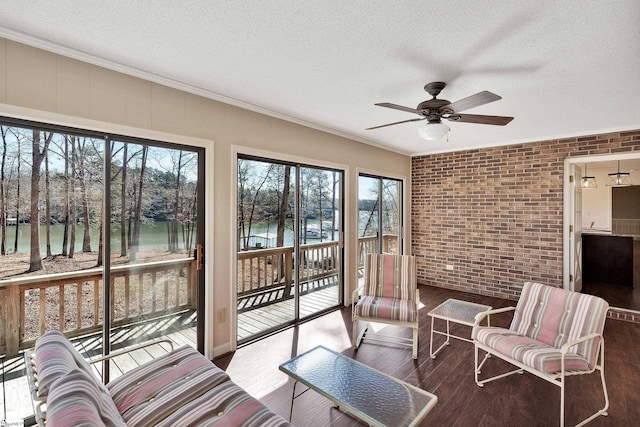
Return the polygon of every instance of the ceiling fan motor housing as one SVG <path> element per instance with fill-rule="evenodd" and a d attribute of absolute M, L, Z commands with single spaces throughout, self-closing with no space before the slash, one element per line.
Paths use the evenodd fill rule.
<path fill-rule="evenodd" d="M 430 83 L 429 83 L 424 86 L 424 90 L 434 97 L 434 98 L 446 87 L 446 83 L 444 82 L 432 82 Z"/>

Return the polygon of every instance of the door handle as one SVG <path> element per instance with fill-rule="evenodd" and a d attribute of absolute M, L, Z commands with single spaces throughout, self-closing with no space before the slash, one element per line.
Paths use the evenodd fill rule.
<path fill-rule="evenodd" d="M 196 270 L 198 271 L 202 270 L 203 266 L 203 245 L 199 242 L 196 246 Z"/>

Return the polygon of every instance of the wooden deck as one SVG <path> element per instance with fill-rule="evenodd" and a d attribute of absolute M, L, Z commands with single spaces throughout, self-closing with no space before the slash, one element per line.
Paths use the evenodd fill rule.
<path fill-rule="evenodd" d="M 238 342 L 244 342 L 252 337 L 276 330 L 284 324 L 293 321 L 295 311 L 293 298 L 277 300 L 277 296 L 264 296 L 263 300 L 270 302 L 266 304 L 254 303 L 254 308 L 244 309 L 245 303 L 240 301 L 237 323 Z M 340 300 L 339 295 L 339 287 L 333 279 L 330 283 L 300 295 L 300 318 L 308 317 L 338 305 Z"/>
<path fill-rule="evenodd" d="M 196 346 L 196 313 L 190 310 L 114 330 L 112 334 L 112 352 L 156 339 L 169 338 L 178 346 L 189 345 Z M 282 293 L 275 292 L 242 299 L 238 305 L 238 338 L 246 340 L 254 335 L 274 330 L 293 319 L 294 313 L 294 298 L 283 298 Z M 0 357 L 0 371 L 2 386 L 2 395 L 0 419 L 9 422 L 19 422 L 33 415 L 33 409 L 25 373 L 24 361 L 22 355 L 12 358 Z M 336 306 L 339 302 L 339 287 L 334 277 L 311 282 L 302 289 L 300 299 L 300 317 L 304 318 Z M 110 373 L 112 379 L 133 368 L 146 362 L 168 350 L 167 346 L 158 345 L 139 350 L 125 357 L 119 357 L 111 362 Z M 100 357 L 102 350 L 102 334 L 91 334 L 71 340 L 85 359 Z M 96 366 L 96 372 L 100 375 L 100 366 Z"/>
<path fill-rule="evenodd" d="M 142 342 L 146 342 L 161 338 L 169 338 L 178 346 L 187 344 L 196 347 L 196 330 L 195 326 L 196 316 L 195 311 L 187 311 L 177 314 L 113 330 L 112 351 L 116 351 Z M 21 356 L 7 359 L 3 356 L 0 360 L 0 366 L 2 378 L 2 396 L 0 417 L 8 423 L 19 422 L 33 415 L 32 400 L 30 396 L 26 377 L 23 357 Z M 124 372 L 142 364 L 163 353 L 169 349 L 164 343 L 131 353 L 125 357 L 119 357 L 112 361 L 110 366 L 111 378 L 116 378 Z M 83 337 L 71 339 L 73 343 L 82 355 L 87 359 L 95 358 L 101 355 L 102 343 L 102 334 L 94 334 Z M 100 367 L 96 365 L 96 372 L 100 375 Z"/>

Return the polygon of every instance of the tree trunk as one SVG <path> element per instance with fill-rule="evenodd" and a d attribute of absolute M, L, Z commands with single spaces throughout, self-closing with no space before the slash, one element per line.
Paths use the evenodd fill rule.
<path fill-rule="evenodd" d="M 86 142 L 84 139 L 81 145 L 79 137 L 77 140 L 78 144 L 75 151 L 75 157 L 74 162 L 76 167 L 76 171 L 81 193 L 81 202 L 83 217 L 83 224 L 84 228 L 83 233 L 83 237 L 82 252 L 86 253 L 91 252 L 90 219 L 89 216 L 89 201 L 87 187 L 87 180 L 86 176 L 87 172 L 85 163 L 86 149 Z"/>
<path fill-rule="evenodd" d="M 4 126 L 0 126 L 0 134 L 2 138 L 3 148 L 2 156 L 0 166 L 0 255 L 6 255 L 6 248 L 7 226 L 6 222 L 7 218 L 6 193 L 5 180 L 5 171 L 7 152 L 6 134 L 7 130 Z"/>
<path fill-rule="evenodd" d="M 40 250 L 39 225 L 40 227 L 39 206 L 40 184 L 40 174 L 41 166 L 47 151 L 52 137 L 52 133 L 45 133 L 45 138 L 41 152 L 40 139 L 40 130 L 33 130 L 32 149 L 31 191 L 30 206 L 30 257 L 29 272 L 43 270 L 42 260 Z"/>
<path fill-rule="evenodd" d="M 290 174 L 291 166 L 286 165 L 284 171 L 284 176 L 283 191 L 278 212 L 277 234 L 276 243 L 276 247 L 280 247 L 284 246 L 284 240 L 286 221 L 286 217 L 288 209 L 288 205 L 290 184 Z"/>
<path fill-rule="evenodd" d="M 102 219 L 100 225 L 99 237 L 98 252 L 97 263 L 96 267 L 101 267 L 103 264 L 103 231 L 104 225 Z"/>
<path fill-rule="evenodd" d="M 333 180 L 332 193 L 332 204 L 331 202 L 332 210 L 332 218 L 331 225 L 332 223 L 331 232 L 331 240 L 335 240 L 336 220 L 336 198 L 338 181 L 337 178 L 337 173 L 333 171 L 332 176 Z"/>
<path fill-rule="evenodd" d="M 69 184 L 71 178 L 69 168 L 70 164 L 69 153 L 69 137 L 65 134 L 64 143 L 64 163 L 65 171 L 64 175 L 65 179 L 64 186 L 64 223 L 62 247 L 61 256 L 68 256 L 68 242 L 70 214 L 70 191 L 71 187 Z"/>
<path fill-rule="evenodd" d="M 173 218 L 171 230 L 171 246 L 169 250 L 171 252 L 177 252 L 179 247 L 178 242 L 178 218 L 180 195 L 180 186 L 181 182 L 180 177 L 182 166 L 183 151 L 180 149 L 178 160 L 178 164 L 176 178 L 176 183 L 172 214 Z"/>
<path fill-rule="evenodd" d="M 128 148 L 128 144 L 125 142 L 123 149 L 123 163 L 121 173 L 121 189 L 120 194 L 121 198 L 120 203 L 120 238 L 121 242 L 120 253 L 120 257 L 126 257 L 127 253 L 127 237 L 126 228 L 127 224 L 126 217 L 126 190 L 127 180 Z M 102 232 L 102 226 L 101 228 L 101 234 Z"/>
<path fill-rule="evenodd" d="M 51 243 L 51 205 L 50 201 L 51 197 L 50 188 L 49 165 L 49 161 L 48 150 L 45 154 L 45 218 L 45 226 L 46 234 L 45 232 L 46 246 L 46 255 L 48 258 L 52 258 Z"/>
<path fill-rule="evenodd" d="M 134 213 L 134 229 L 132 239 L 130 261 L 135 261 L 137 257 L 137 253 L 139 249 L 139 242 L 141 222 L 142 198 L 142 193 L 144 182 L 144 177 L 149 146 L 143 146 L 139 180 L 138 187 L 138 196 Z"/>
<path fill-rule="evenodd" d="M 14 253 L 18 252 L 19 235 L 20 213 L 20 196 L 21 184 L 20 186 L 21 178 L 21 165 L 22 161 L 21 156 L 21 146 L 22 145 L 18 144 L 17 161 L 17 175 L 16 198 L 16 229 L 14 243 Z"/>
<path fill-rule="evenodd" d="M 284 170 L 283 189 L 280 205 L 278 211 L 276 247 L 284 247 L 284 239 L 286 224 L 286 218 L 288 210 L 288 202 L 290 190 L 290 174 L 291 166 L 286 165 Z M 278 273 L 279 280 L 288 276 L 286 270 L 290 265 L 284 257 L 288 255 L 282 255 L 283 259 L 280 260 L 280 270 Z M 290 296 L 292 283 L 285 283 L 284 293 L 286 297 Z"/>
<path fill-rule="evenodd" d="M 75 253 L 75 243 L 77 219 L 77 209 L 75 187 L 76 176 L 75 172 L 76 164 L 76 152 L 75 137 L 71 137 L 71 188 L 70 195 L 71 201 L 70 212 L 70 220 L 71 226 L 69 244 L 69 249 L 68 258 L 73 258 Z"/>

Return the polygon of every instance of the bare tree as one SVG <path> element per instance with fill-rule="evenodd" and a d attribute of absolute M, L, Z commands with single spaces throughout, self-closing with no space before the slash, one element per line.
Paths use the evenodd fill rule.
<path fill-rule="evenodd" d="M 71 141 L 75 140 L 77 144 L 74 154 L 75 155 L 74 162 L 76 167 L 75 172 L 80 189 L 81 195 L 81 205 L 83 218 L 82 219 L 84 228 L 83 231 L 83 237 L 82 252 L 91 252 L 90 219 L 87 177 L 88 173 L 87 168 L 87 143 L 86 138 L 80 138 L 76 137 Z"/>
<path fill-rule="evenodd" d="M 138 196 L 134 212 L 133 231 L 133 235 L 131 241 L 130 261 L 132 262 L 136 261 L 137 253 L 139 249 L 141 221 L 142 217 L 141 213 L 142 207 L 142 193 L 145 177 L 145 172 L 149 148 L 148 146 L 142 146 L 140 172 L 137 193 Z"/>
<path fill-rule="evenodd" d="M 49 132 L 44 132 L 44 140 L 41 144 L 41 139 L 40 130 L 34 129 L 32 135 L 32 159 L 31 182 L 30 225 L 31 223 L 30 239 L 30 257 L 29 272 L 38 271 L 43 269 L 40 247 L 39 227 L 40 225 L 39 206 L 40 184 L 40 170 L 53 134 Z"/>
<path fill-rule="evenodd" d="M 126 194 L 127 178 L 128 156 L 128 143 L 124 143 L 123 152 L 123 158 L 121 170 L 120 204 L 120 238 L 121 242 L 120 253 L 121 257 L 127 257 L 127 239 L 126 228 L 127 224 L 126 217 Z"/>
<path fill-rule="evenodd" d="M 69 247 L 68 258 L 73 258 L 75 254 L 76 227 L 77 221 L 77 210 L 75 186 L 76 176 L 75 172 L 76 164 L 76 156 L 77 158 L 76 150 L 75 137 L 71 136 L 69 141 L 71 149 L 70 163 L 71 175 L 71 182 L 69 196 L 70 194 L 70 222 L 71 226 L 69 242 Z"/>
<path fill-rule="evenodd" d="M 45 157 L 44 159 L 45 165 L 45 225 L 46 255 L 48 258 L 52 258 L 51 243 L 51 191 L 50 187 L 49 164 L 49 152 L 48 150 L 44 153 Z"/>
<path fill-rule="evenodd" d="M 70 213 L 70 206 L 71 190 L 72 186 L 70 184 L 71 179 L 70 170 L 69 143 L 69 136 L 65 134 L 64 139 L 63 155 L 64 161 L 64 222 L 62 247 L 61 256 L 69 256 L 67 251 L 69 243 L 68 239 L 69 237 Z"/>
<path fill-rule="evenodd" d="M 239 218 L 239 223 L 241 236 L 242 246 L 246 250 L 249 246 L 249 240 L 253 221 L 259 202 L 261 193 L 265 184 L 269 178 L 272 171 L 275 165 L 269 165 L 263 176 L 257 175 L 257 169 L 263 169 L 255 167 L 255 162 L 239 159 L 238 164 Z"/>
<path fill-rule="evenodd" d="M 288 210 L 290 187 L 290 178 L 291 166 L 286 164 L 284 171 L 282 193 L 280 200 L 278 212 L 276 247 L 280 247 L 284 246 L 284 240 L 286 221 Z"/>
<path fill-rule="evenodd" d="M 177 252 L 178 248 L 178 218 L 180 199 L 181 176 L 183 157 L 183 151 L 179 150 L 177 169 L 175 173 L 175 182 L 174 199 L 172 205 L 172 215 L 171 228 L 169 232 L 169 243 L 168 248 L 170 252 Z"/>
<path fill-rule="evenodd" d="M 14 242 L 14 253 L 18 253 L 19 234 L 20 216 L 21 184 L 21 166 L 22 162 L 21 153 L 21 144 L 17 144 L 17 177 L 15 205 L 16 211 L 16 228 Z"/>
<path fill-rule="evenodd" d="M 7 222 L 6 190 L 5 183 L 6 179 L 6 175 L 5 171 L 7 155 L 7 128 L 3 126 L 0 126 L 0 135 L 2 139 L 3 148 L 2 157 L 0 165 L 0 255 L 6 255 Z"/>

